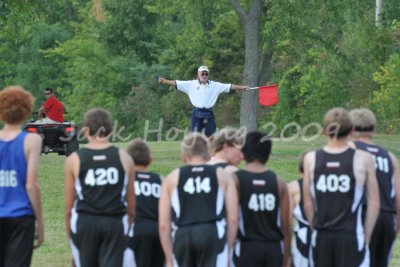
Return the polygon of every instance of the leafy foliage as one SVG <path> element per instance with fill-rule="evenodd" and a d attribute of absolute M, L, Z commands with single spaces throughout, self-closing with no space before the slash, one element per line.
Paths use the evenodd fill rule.
<path fill-rule="evenodd" d="M 378 117 L 379 125 L 380 129 L 386 130 L 388 132 L 393 132 L 398 133 L 400 129 L 400 111 L 397 99 L 400 99 L 400 54 L 393 54 L 385 65 L 380 68 L 381 69 L 374 74 L 374 80 L 380 85 L 380 89 L 376 90 L 373 95 L 372 101 L 372 105 L 375 109 L 377 113 Z"/>
<path fill-rule="evenodd" d="M 155 77 L 159 75 L 171 79 L 194 79 L 198 65 L 205 64 L 211 68 L 210 78 L 222 82 L 241 83 L 243 79 L 245 34 L 238 17 L 227 0 L 206 1 L 192 0 L 56 0 L 18 1 L 2 0 L 0 4 L 0 87 L 18 83 L 30 90 L 37 98 L 37 107 L 43 102 L 42 92 L 45 87 L 53 87 L 67 107 L 69 119 L 80 122 L 88 108 L 100 106 L 111 110 L 115 119 L 131 133 L 142 136 L 148 120 L 150 129 L 157 129 L 162 118 L 164 132 L 173 127 L 187 130 L 191 107 L 186 95 L 172 88 L 167 88 L 158 84 Z M 261 74 L 260 84 L 279 83 L 280 101 L 276 107 L 259 108 L 258 127 L 272 121 L 280 128 L 292 121 L 303 125 L 313 122 L 320 122 L 324 112 L 335 106 L 342 106 L 349 109 L 363 106 L 372 108 L 377 114 L 382 131 L 399 132 L 398 109 L 392 99 L 398 99 L 400 38 L 398 23 L 399 17 L 399 6 L 396 0 L 384 0 L 382 28 L 375 27 L 374 16 L 374 3 L 370 1 L 283 1 L 263 1 L 260 32 L 260 57 L 272 56 L 271 64 L 267 72 Z M 240 93 L 221 95 L 215 108 L 218 126 L 232 125 L 239 126 Z M 251 5 L 250 0 L 239 1 L 246 12 Z"/>

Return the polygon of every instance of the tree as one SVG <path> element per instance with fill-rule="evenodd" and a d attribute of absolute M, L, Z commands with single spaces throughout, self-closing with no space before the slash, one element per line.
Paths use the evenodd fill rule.
<path fill-rule="evenodd" d="M 245 51 L 244 80 L 245 83 L 251 86 L 256 86 L 259 84 L 264 82 L 272 59 L 272 51 L 268 50 L 262 50 L 262 45 L 260 42 L 260 29 L 261 17 L 263 10 L 263 0 L 256 0 L 250 1 L 250 6 L 247 13 L 237 0 L 230 0 L 230 2 L 238 16 L 245 32 Z M 247 131 L 257 130 L 257 120 L 258 96 L 257 91 L 249 91 L 242 94 L 240 109 L 240 125 L 247 127 Z"/>
<path fill-rule="evenodd" d="M 380 68 L 381 69 L 374 74 L 374 79 L 381 87 L 375 91 L 372 100 L 371 98 L 372 105 L 377 114 L 379 128 L 391 133 L 399 132 L 400 128 L 400 113 L 397 99 L 400 99 L 400 54 L 393 54 L 385 65 Z"/>

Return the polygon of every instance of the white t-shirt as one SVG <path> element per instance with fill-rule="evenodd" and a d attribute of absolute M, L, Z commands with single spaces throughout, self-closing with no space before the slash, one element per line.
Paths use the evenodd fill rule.
<path fill-rule="evenodd" d="M 200 84 L 199 80 L 183 81 L 176 80 L 176 88 L 184 93 L 188 94 L 191 103 L 194 107 L 201 108 L 212 108 L 215 104 L 220 93 L 229 92 L 232 84 L 224 84 L 219 82 L 211 81 L 210 80 L 205 84 Z"/>

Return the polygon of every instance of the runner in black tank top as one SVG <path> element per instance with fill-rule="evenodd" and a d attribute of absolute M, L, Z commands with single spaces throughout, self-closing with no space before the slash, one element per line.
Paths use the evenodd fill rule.
<path fill-rule="evenodd" d="M 389 266 L 392 254 L 393 247 L 397 229 L 396 225 L 400 223 L 396 217 L 400 204 L 399 187 L 396 191 L 396 179 L 399 180 L 400 176 L 397 159 L 393 154 L 379 146 L 373 144 L 372 139 L 375 132 L 376 124 L 376 118 L 372 111 L 365 109 L 355 109 L 349 113 L 355 128 L 352 136 L 355 141 L 353 142 L 355 147 L 368 152 L 372 154 L 375 161 L 375 169 L 379 187 L 380 197 L 380 213 L 372 235 L 371 242 L 369 246 L 371 255 L 371 267 Z"/>
<path fill-rule="evenodd" d="M 356 184 L 353 166 L 355 149 L 348 148 L 344 153 L 332 154 L 328 153 L 322 150 L 316 151 L 315 162 L 314 180 L 311 191 L 314 192 L 315 212 L 313 224 L 315 228 L 312 239 L 312 244 L 316 244 L 312 249 L 312 257 L 311 265 L 320 266 L 362 266 L 366 260 L 366 255 L 361 213 L 361 202 L 363 194 L 363 187 Z"/>
<path fill-rule="evenodd" d="M 128 221 L 126 215 L 125 196 L 128 179 L 119 158 L 119 149 L 112 146 L 102 150 L 95 150 L 84 148 L 77 151 L 80 162 L 80 169 L 78 179 L 75 184 L 76 196 L 75 212 L 71 221 L 71 238 L 75 262 L 81 266 L 122 266 L 123 254 L 127 244 L 127 235 Z"/>
<path fill-rule="evenodd" d="M 184 138 L 182 154 L 184 161 L 187 165 L 177 169 L 168 175 L 164 183 L 160 200 L 160 235 L 168 265 L 175 264 L 179 266 L 195 267 L 228 266 L 228 250 L 232 245 L 236 235 L 237 223 L 237 197 L 234 181 L 231 176 L 220 168 L 206 164 L 209 156 L 207 138 L 200 133 L 191 133 Z M 171 230 L 171 222 L 173 225 Z"/>
<path fill-rule="evenodd" d="M 109 148 L 98 150 L 83 148 L 77 151 L 80 162 L 79 174 L 76 188 L 77 200 L 75 208 L 77 213 L 98 214 L 112 216 L 122 216 L 126 214 L 126 209 L 125 202 L 127 178 L 119 157 L 119 149 L 111 145 Z"/>
<path fill-rule="evenodd" d="M 130 257 L 129 266 L 152 267 L 160 267 L 164 266 L 165 259 L 160 243 L 158 227 L 158 204 L 161 192 L 161 179 L 159 174 L 148 171 L 148 168 L 152 162 L 150 147 L 145 142 L 140 139 L 135 139 L 127 146 L 127 151 L 135 163 L 134 169 L 136 173 L 135 180 L 136 208 L 136 217 L 134 226 L 130 234 L 129 245 L 125 255 Z"/>
<path fill-rule="evenodd" d="M 368 144 L 358 141 L 354 141 L 356 147 L 372 154 L 375 160 L 376 173 L 380 194 L 380 213 L 376 224 L 374 230 L 369 247 L 371 258 L 371 267 L 388 266 L 391 258 L 392 249 L 396 235 L 396 205 L 395 200 L 396 200 L 393 162 L 391 157 L 387 151 L 380 147 L 372 144 Z"/>
<path fill-rule="evenodd" d="M 70 230 L 69 234 L 71 250 L 75 265 L 84 267 L 101 266 L 122 266 L 124 254 L 127 244 L 130 224 L 128 216 L 134 214 L 133 162 L 127 153 L 111 145 L 108 141 L 108 137 L 112 130 L 112 117 L 107 111 L 100 109 L 94 109 L 87 112 L 84 119 L 85 135 L 89 141 L 87 147 L 80 149 L 68 157 L 65 164 L 66 186 L 66 223 Z M 104 127 L 106 133 L 98 135 L 100 127 Z"/>
<path fill-rule="evenodd" d="M 352 128 L 351 121 L 347 111 L 341 108 L 334 108 L 326 114 L 324 120 L 328 141 L 327 145 L 321 150 L 308 152 L 304 159 L 304 184 L 303 189 L 304 207 L 308 220 L 313 231 L 311 241 L 311 247 L 310 266 L 336 267 L 369 266 L 368 244 L 377 215 L 379 198 L 372 158 L 368 153 L 350 148 L 348 144 L 348 136 Z M 368 204 L 370 205 L 364 230 L 361 215 L 361 203 L 365 188 L 366 188 Z"/>
<path fill-rule="evenodd" d="M 136 206 L 136 217 L 134 226 L 130 235 L 129 246 L 134 253 L 134 259 L 137 266 L 146 267 L 163 267 L 165 260 L 159 237 L 158 224 L 158 204 L 161 191 L 161 180 L 158 174 L 150 172 L 141 172 L 137 171 L 135 180 Z"/>
<path fill-rule="evenodd" d="M 259 132 L 251 132 L 246 137 L 246 142 L 243 148 L 243 152 L 246 162 L 246 166 L 244 170 L 240 170 L 236 172 L 239 195 L 240 212 L 239 219 L 240 243 L 237 244 L 235 250 L 235 262 L 236 266 L 280 266 L 287 266 L 290 253 L 290 232 L 289 209 L 289 197 L 286 185 L 275 173 L 265 168 L 271 149 L 271 140 L 265 140 L 265 135 Z"/>
<path fill-rule="evenodd" d="M 159 174 L 154 173 L 150 172 L 136 171 L 135 188 L 136 197 L 137 201 L 136 210 L 136 218 L 135 223 L 137 222 L 149 220 L 156 221 L 157 223 L 158 217 L 158 203 L 161 191 L 161 179 Z"/>
<path fill-rule="evenodd" d="M 189 165 L 180 168 L 179 180 L 176 193 L 178 201 L 172 203 L 173 211 L 173 222 L 178 227 L 188 226 L 197 224 L 208 223 L 214 224 L 215 222 L 219 221 L 225 217 L 225 212 L 223 204 L 222 192 L 219 188 L 218 182 L 216 176 L 216 167 L 208 165 Z"/>

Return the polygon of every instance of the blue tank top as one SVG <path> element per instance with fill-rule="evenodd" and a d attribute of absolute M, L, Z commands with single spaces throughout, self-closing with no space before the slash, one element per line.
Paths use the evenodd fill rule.
<path fill-rule="evenodd" d="M 26 189 L 26 182 L 27 166 L 24 151 L 24 142 L 27 132 L 20 132 L 15 139 L 8 141 L 0 140 L 0 218 L 9 218 L 25 216 L 34 214 Z"/>

